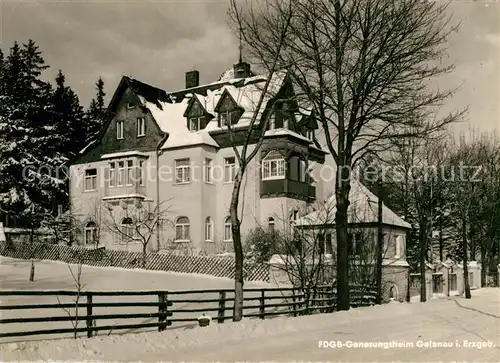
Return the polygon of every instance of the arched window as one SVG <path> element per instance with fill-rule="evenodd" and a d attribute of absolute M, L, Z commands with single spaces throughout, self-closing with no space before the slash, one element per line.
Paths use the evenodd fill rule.
<path fill-rule="evenodd" d="M 205 221 L 205 241 L 213 241 L 213 222 L 211 218 L 209 217 L 207 217 Z"/>
<path fill-rule="evenodd" d="M 95 244 L 97 239 L 97 227 L 95 222 L 91 221 L 86 224 L 85 229 L 85 244 Z"/>
<path fill-rule="evenodd" d="M 229 216 L 225 218 L 224 223 L 224 241 L 232 241 L 232 236 L 231 221 L 230 216 Z"/>
<path fill-rule="evenodd" d="M 275 221 L 273 217 L 269 217 L 268 220 L 268 231 L 270 232 L 274 232 L 275 228 Z"/>
<path fill-rule="evenodd" d="M 134 228 L 132 219 L 129 217 L 127 217 L 122 220 L 120 228 L 121 231 L 120 235 L 120 239 L 122 243 L 126 243 L 135 238 L 135 230 Z"/>
<path fill-rule="evenodd" d="M 285 179 L 285 160 L 282 154 L 278 151 L 272 150 L 263 158 L 262 163 L 262 180 Z"/>
<path fill-rule="evenodd" d="M 185 241 L 190 240 L 190 227 L 189 218 L 183 216 L 178 218 L 175 225 L 176 231 L 176 235 L 175 239 L 178 241 Z"/>

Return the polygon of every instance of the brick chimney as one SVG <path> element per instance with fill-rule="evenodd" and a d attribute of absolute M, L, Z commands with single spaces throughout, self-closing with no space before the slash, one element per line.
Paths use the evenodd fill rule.
<path fill-rule="evenodd" d="M 200 86 L 199 85 L 199 71 L 195 70 L 187 72 L 186 71 L 185 80 L 186 84 L 186 88 L 191 88 Z"/>
<path fill-rule="evenodd" d="M 241 78 L 251 77 L 250 64 L 245 62 L 244 62 L 240 62 L 234 65 L 233 64 L 234 74 L 234 79 Z"/>

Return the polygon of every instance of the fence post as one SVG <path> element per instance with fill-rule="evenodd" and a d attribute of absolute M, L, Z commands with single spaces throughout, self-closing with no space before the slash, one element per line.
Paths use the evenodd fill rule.
<path fill-rule="evenodd" d="M 158 293 L 158 303 L 159 301 L 158 312 L 159 313 L 158 320 L 159 325 L 158 327 L 158 331 L 163 331 L 166 329 L 167 323 L 167 292 L 162 292 Z"/>
<path fill-rule="evenodd" d="M 293 311 L 293 317 L 296 317 L 297 315 L 297 300 L 295 294 L 296 291 L 295 288 L 292 288 L 292 295 Z"/>
<path fill-rule="evenodd" d="M 260 315 L 260 319 L 265 319 L 265 290 L 261 290 L 260 304 L 259 311 Z"/>
<path fill-rule="evenodd" d="M 220 323 L 224 323 L 225 313 L 226 292 L 224 291 L 220 291 L 219 294 L 218 313 L 218 317 L 217 322 Z"/>
<path fill-rule="evenodd" d="M 91 292 L 87 292 L 86 294 L 87 304 L 86 324 L 87 332 L 87 337 L 90 338 L 93 336 L 93 332 L 92 327 L 93 327 L 93 323 L 92 314 L 93 316 L 92 301 L 93 301 Z"/>

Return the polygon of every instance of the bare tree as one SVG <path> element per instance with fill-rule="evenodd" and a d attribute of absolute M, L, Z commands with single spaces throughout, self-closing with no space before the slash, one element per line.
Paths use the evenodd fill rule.
<path fill-rule="evenodd" d="M 106 217 L 104 221 L 105 228 L 125 243 L 140 243 L 142 248 L 142 267 L 146 267 L 147 247 L 155 234 L 158 225 L 163 226 L 171 222 L 168 219 L 168 214 L 170 210 L 166 200 L 162 202 L 151 210 L 151 204 L 140 201 L 136 201 L 134 205 L 129 205 L 125 202 L 121 204 L 122 213 L 113 213 L 113 207 L 108 208 Z"/>
<path fill-rule="evenodd" d="M 242 142 L 236 142 L 234 132 L 230 122 L 228 122 L 228 130 L 233 148 L 238 164 L 238 169 L 234 178 L 234 182 L 230 205 L 231 230 L 235 257 L 235 298 L 233 314 L 233 321 L 242 320 L 243 313 L 244 258 L 241 235 L 241 221 L 238 215 L 238 210 L 243 177 L 248 166 L 258 153 L 263 142 L 270 116 L 273 114 L 276 94 L 272 94 L 272 83 L 280 75 L 276 74 L 280 54 L 288 34 L 292 13 L 291 4 L 285 8 L 280 8 L 284 15 L 276 25 L 277 33 L 266 36 L 277 36 L 277 41 L 272 43 L 275 54 L 274 61 L 265 64 L 266 76 L 264 85 L 260 90 L 260 97 L 254 106 L 254 111 L 248 124 L 247 131 Z M 260 9 L 250 6 L 245 13 L 238 5 L 236 0 L 231 0 L 229 14 L 234 26 L 245 37 L 243 29 L 257 25 L 258 19 L 269 9 Z M 268 108 L 268 112 L 262 114 L 261 110 L 263 106 Z"/>
<path fill-rule="evenodd" d="M 286 64 L 292 64 L 290 72 L 303 97 L 312 103 L 315 115 L 322 125 L 327 146 L 337 166 L 335 188 L 337 203 L 336 219 L 337 251 L 337 275 L 339 283 L 338 309 L 349 309 L 347 238 L 347 209 L 349 204 L 350 170 L 368 152 L 385 150 L 390 146 L 389 139 L 423 136 L 441 128 L 462 116 L 463 112 L 451 114 L 442 119 L 431 118 L 432 112 L 453 94 L 452 90 L 441 91 L 433 89 L 431 79 L 453 71 L 453 65 L 444 65 L 441 61 L 446 55 L 445 45 L 448 37 L 455 29 L 450 26 L 450 20 L 445 14 L 446 6 L 439 2 L 427 2 L 419 0 L 368 0 L 364 1 L 342 0 L 306 0 L 295 2 L 291 30 L 294 36 L 288 39 L 282 52 L 277 54 L 274 46 L 262 34 L 273 33 L 284 15 L 278 12 L 267 12 L 257 26 L 244 29 L 246 43 L 263 63 L 269 63 L 278 56 L 279 60 Z M 284 0 L 277 0 L 273 3 L 283 4 Z"/>
<path fill-rule="evenodd" d="M 70 309 L 63 307 L 60 308 L 73 320 L 70 320 L 73 328 L 73 335 L 74 339 L 78 339 L 78 329 L 80 318 L 79 312 L 80 304 L 80 299 L 82 295 L 82 292 L 85 287 L 81 280 L 82 272 L 82 265 L 84 261 L 85 257 L 85 253 L 78 250 L 76 254 L 78 257 L 78 262 L 76 266 L 76 272 L 70 264 L 67 265 L 71 275 L 74 285 L 76 291 L 76 295 L 73 301 L 75 305 L 74 310 L 74 315 Z M 62 305 L 58 295 L 57 300 L 59 305 Z"/>

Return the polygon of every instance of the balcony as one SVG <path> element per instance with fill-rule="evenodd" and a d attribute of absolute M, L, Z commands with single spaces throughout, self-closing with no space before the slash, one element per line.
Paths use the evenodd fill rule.
<path fill-rule="evenodd" d="M 294 180 L 286 179 L 280 179 L 276 180 L 261 180 L 260 196 L 264 198 L 281 197 L 287 197 L 302 200 L 310 201 L 314 201 L 316 197 L 316 191 L 315 187 L 307 183 Z"/>

